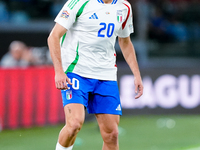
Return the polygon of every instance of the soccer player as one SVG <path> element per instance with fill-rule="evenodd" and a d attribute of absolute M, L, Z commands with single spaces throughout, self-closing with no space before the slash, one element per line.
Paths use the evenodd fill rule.
<path fill-rule="evenodd" d="M 66 122 L 64 127 L 60 132 L 56 148 L 56 150 L 72 150 L 77 134 L 80 130 L 84 121 L 86 108 L 89 113 L 95 114 L 100 130 L 101 135 L 103 139 L 103 150 L 119 150 L 118 137 L 118 123 L 122 114 L 117 81 L 117 76 L 116 55 L 114 47 L 117 35 L 118 36 L 119 44 L 123 54 L 134 75 L 135 92 L 137 93 L 135 98 L 139 98 L 143 92 L 143 86 L 135 54 L 135 51 L 130 39 L 130 35 L 133 31 L 131 6 L 126 0 L 68 0 L 57 16 L 55 20 L 56 23 L 48 38 L 48 43 L 55 70 L 55 80 L 56 88 L 61 90 Z"/>

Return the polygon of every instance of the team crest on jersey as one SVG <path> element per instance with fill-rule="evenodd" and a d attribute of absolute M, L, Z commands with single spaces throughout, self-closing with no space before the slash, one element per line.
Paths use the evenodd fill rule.
<path fill-rule="evenodd" d="M 72 90 L 67 90 L 66 93 L 66 99 L 69 100 L 72 98 Z"/>
<path fill-rule="evenodd" d="M 122 21 L 122 17 L 123 19 L 122 15 L 123 16 L 122 10 L 117 10 L 117 19 L 120 24 Z"/>
<path fill-rule="evenodd" d="M 60 17 L 63 18 L 68 19 L 69 15 L 70 15 L 67 10 L 63 10 L 63 11 Z"/>

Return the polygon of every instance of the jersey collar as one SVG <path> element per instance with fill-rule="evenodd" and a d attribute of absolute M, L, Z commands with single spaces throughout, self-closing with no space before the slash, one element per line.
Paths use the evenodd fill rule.
<path fill-rule="evenodd" d="M 113 0 L 111 4 L 116 4 L 118 0 Z M 97 0 L 98 2 L 104 4 L 103 0 Z"/>

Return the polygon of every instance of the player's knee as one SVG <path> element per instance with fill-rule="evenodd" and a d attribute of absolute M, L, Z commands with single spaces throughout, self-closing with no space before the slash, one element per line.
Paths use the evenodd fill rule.
<path fill-rule="evenodd" d="M 112 142 L 116 143 L 118 139 L 118 130 L 114 130 L 110 135 L 111 142 Z"/>
<path fill-rule="evenodd" d="M 107 132 L 105 133 L 103 138 L 105 143 L 110 143 L 115 144 L 116 143 L 117 145 L 118 139 L 118 129 L 114 129 L 110 132 Z"/>
<path fill-rule="evenodd" d="M 76 120 L 71 124 L 71 128 L 72 127 L 74 131 L 79 131 L 81 128 L 83 123 L 77 120 Z"/>
<path fill-rule="evenodd" d="M 76 134 L 81 130 L 83 123 L 84 122 L 78 119 L 73 119 L 73 120 L 69 122 L 66 124 L 68 127 L 68 129 L 71 131 L 69 131 L 72 135 L 72 136 Z"/>

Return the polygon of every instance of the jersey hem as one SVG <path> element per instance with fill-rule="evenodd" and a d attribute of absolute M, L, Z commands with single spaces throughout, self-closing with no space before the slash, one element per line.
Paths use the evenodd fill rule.
<path fill-rule="evenodd" d="M 112 76 L 108 77 L 109 76 L 103 77 L 102 73 L 101 76 L 93 75 L 89 74 L 85 74 L 79 73 L 73 71 L 72 73 L 74 73 L 80 76 L 87 78 L 95 79 L 99 80 L 112 81 L 117 81 L 117 75 Z"/>

